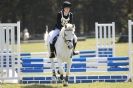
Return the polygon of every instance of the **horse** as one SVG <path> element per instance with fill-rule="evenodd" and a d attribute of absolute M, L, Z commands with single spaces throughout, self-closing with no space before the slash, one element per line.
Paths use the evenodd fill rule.
<path fill-rule="evenodd" d="M 70 72 L 71 65 L 71 61 L 73 60 L 71 60 L 73 53 L 73 47 L 74 49 L 73 44 L 73 40 L 75 35 L 74 31 L 75 33 L 75 25 L 73 24 L 69 24 L 69 23 L 67 24 L 63 27 L 62 28 L 60 32 L 56 42 L 55 45 L 56 56 L 55 56 L 57 60 L 59 67 L 58 72 L 60 75 L 59 79 L 63 82 L 63 86 L 68 86 L 68 80 Z M 54 58 L 50 58 L 51 62 L 52 72 L 53 70 L 52 74 L 53 72 L 53 80 L 57 79 L 56 74 L 55 68 L 56 69 L 54 62 Z M 47 31 L 46 30 L 45 41 L 47 44 L 48 50 L 49 55 L 50 53 L 50 49 L 49 45 L 50 45 L 48 37 L 49 35 Z M 66 70 L 66 74 L 65 78 L 63 75 L 64 73 L 63 64 L 65 62 L 67 63 Z"/>

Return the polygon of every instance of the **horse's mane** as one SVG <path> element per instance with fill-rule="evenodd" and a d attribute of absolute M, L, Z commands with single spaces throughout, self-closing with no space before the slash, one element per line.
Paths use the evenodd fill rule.
<path fill-rule="evenodd" d="M 74 32 L 75 30 L 75 26 L 72 24 L 68 24 L 70 23 L 67 24 L 63 27 L 62 28 L 60 34 L 63 36 L 65 30 L 72 31 Z"/>

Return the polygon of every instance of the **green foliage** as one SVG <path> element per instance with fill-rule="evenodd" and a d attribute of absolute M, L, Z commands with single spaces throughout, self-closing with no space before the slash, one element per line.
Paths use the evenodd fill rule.
<path fill-rule="evenodd" d="M 121 32 L 123 28 L 126 29 L 127 29 L 127 20 L 129 19 L 133 19 L 133 0 L 71 0 L 72 4 L 72 10 L 74 13 L 74 22 L 76 25 L 77 30 L 76 31 L 79 35 L 82 30 L 86 36 L 90 31 L 94 31 L 94 24 L 96 21 L 99 22 L 110 22 L 115 21 L 116 23 L 117 33 Z M 62 6 L 62 2 L 65 0 L 0 0 L 0 20 L 3 22 L 15 22 L 19 20 L 21 20 L 21 32 L 24 28 L 28 28 L 30 32 L 30 33 L 34 34 L 39 33 L 44 33 L 45 25 L 48 25 L 50 30 L 53 28 L 56 22 L 56 15 L 59 10 L 61 10 Z"/>

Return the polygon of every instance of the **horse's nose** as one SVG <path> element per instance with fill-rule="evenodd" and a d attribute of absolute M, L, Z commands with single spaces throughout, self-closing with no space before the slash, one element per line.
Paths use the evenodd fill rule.
<path fill-rule="evenodd" d="M 71 41 L 68 45 L 68 48 L 71 49 L 73 48 L 73 43 Z"/>

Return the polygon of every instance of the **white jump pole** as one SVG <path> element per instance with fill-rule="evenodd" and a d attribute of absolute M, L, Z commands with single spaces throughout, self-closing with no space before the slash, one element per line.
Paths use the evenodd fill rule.
<path fill-rule="evenodd" d="M 132 35 L 133 37 L 132 32 L 133 28 L 132 25 L 133 27 L 133 22 L 130 20 L 128 20 L 128 43 L 129 41 L 128 45 L 129 44 L 128 48 L 129 60 L 130 63 L 129 64 L 130 68 L 129 66 L 129 72 L 130 70 L 129 77 L 130 75 L 129 80 L 131 78 L 132 81 L 133 79 L 133 70 L 132 72 L 133 68 L 133 59 L 132 61 L 133 57 L 132 59 L 133 52 L 132 48 L 133 50 L 133 48 L 132 44 L 133 46 L 132 41 Z"/>

